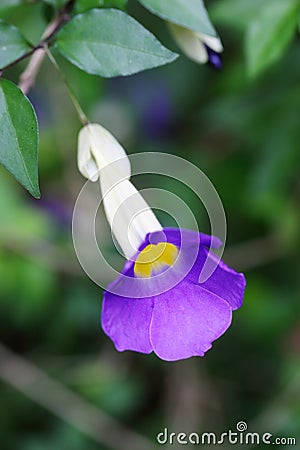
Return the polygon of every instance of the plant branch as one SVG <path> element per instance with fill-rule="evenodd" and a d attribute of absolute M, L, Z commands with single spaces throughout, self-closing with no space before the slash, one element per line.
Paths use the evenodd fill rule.
<path fill-rule="evenodd" d="M 70 12 L 76 0 L 69 0 L 57 13 L 55 17 L 46 28 L 39 43 L 23 55 L 0 69 L 0 78 L 4 71 L 14 66 L 30 56 L 31 58 L 26 68 L 20 77 L 19 86 L 22 91 L 26 94 L 34 84 L 37 74 L 45 56 L 45 51 L 51 42 L 51 40 L 59 29 L 67 22 L 70 20 Z"/>
<path fill-rule="evenodd" d="M 44 371 L 25 359 L 14 353 L 8 348 L 0 343 L 0 379 L 1 379 L 21 392 L 32 400 L 92 439 L 99 444 L 117 450 L 153 450 L 154 446 L 151 441 L 136 432 L 131 430 L 121 423 L 81 397 L 58 381 L 51 377 Z"/>
<path fill-rule="evenodd" d="M 56 16 L 49 24 L 42 35 L 40 43 L 31 51 L 31 57 L 27 66 L 21 75 L 19 81 L 19 88 L 23 91 L 24 95 L 28 93 L 34 84 L 42 63 L 46 55 L 46 50 L 51 39 L 60 28 L 64 24 L 71 18 L 67 12 L 69 9 L 71 4 L 73 4 L 73 0 L 67 3 L 66 7 L 62 10 L 58 12 Z M 30 56 L 30 51 L 29 54 L 23 57 Z M 15 63 L 20 62 L 16 61 Z"/>
<path fill-rule="evenodd" d="M 37 51 L 41 46 L 39 43 L 38 45 L 34 47 L 23 55 L 17 59 L 0 69 L 0 76 L 2 76 L 2 73 L 6 70 L 14 66 L 25 59 L 26 59 L 34 54 L 33 53 Z"/>

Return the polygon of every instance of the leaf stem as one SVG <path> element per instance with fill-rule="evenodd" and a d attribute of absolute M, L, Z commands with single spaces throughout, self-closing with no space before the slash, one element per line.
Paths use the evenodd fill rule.
<path fill-rule="evenodd" d="M 0 68 L 0 78 L 4 71 L 14 66 L 25 59 L 31 57 L 24 71 L 20 76 L 19 87 L 26 95 L 34 84 L 35 80 L 45 56 L 45 47 L 48 46 L 52 39 L 60 28 L 67 22 L 70 20 L 70 12 L 74 4 L 75 0 L 69 0 L 57 13 L 53 20 L 49 23 L 44 32 L 39 43 L 23 55 L 4 67 Z"/>
<path fill-rule="evenodd" d="M 68 90 L 69 95 L 76 110 L 78 114 L 79 118 L 83 125 L 83 126 L 88 125 L 89 121 L 86 115 L 82 109 L 79 103 L 75 93 L 72 87 L 64 74 L 61 70 L 52 54 L 47 46 L 45 46 L 45 51 L 49 59 L 53 65 L 59 73 L 62 79 Z"/>
<path fill-rule="evenodd" d="M 31 56 L 36 52 L 36 50 L 40 49 L 42 46 L 43 45 L 39 44 L 38 45 L 34 47 L 23 55 L 12 62 L 8 64 L 0 69 L 0 76 L 2 76 L 2 73 L 6 70 L 12 67 L 18 63 Z"/>

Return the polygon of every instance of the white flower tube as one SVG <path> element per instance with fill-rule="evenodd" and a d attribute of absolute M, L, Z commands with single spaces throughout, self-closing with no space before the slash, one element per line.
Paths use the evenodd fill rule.
<path fill-rule="evenodd" d="M 127 259 L 131 259 L 137 251 L 139 246 L 143 243 L 147 234 L 151 232 L 161 230 L 162 228 L 153 212 L 141 195 L 130 181 L 131 172 L 130 161 L 122 146 L 118 142 L 105 128 L 98 124 L 88 124 L 80 130 L 78 141 L 78 167 L 83 176 L 93 181 L 97 181 L 99 178 L 101 188 L 105 212 L 112 231 Z"/>
<path fill-rule="evenodd" d="M 198 63 L 204 64 L 209 61 L 209 53 L 207 47 L 212 50 L 216 53 L 220 53 L 223 51 L 223 47 L 220 38 L 211 36 L 201 33 L 196 32 L 187 28 L 172 23 L 168 23 L 169 28 L 173 37 L 178 45 L 187 56 L 191 59 Z"/>
<path fill-rule="evenodd" d="M 123 148 L 113 136 L 105 128 L 98 124 L 88 124 L 81 129 L 78 138 L 78 167 L 83 176 L 84 176 L 92 181 L 97 181 L 99 177 L 99 172 L 112 163 L 119 160 L 118 168 L 122 176 L 129 179 L 131 174 L 130 162 Z"/>

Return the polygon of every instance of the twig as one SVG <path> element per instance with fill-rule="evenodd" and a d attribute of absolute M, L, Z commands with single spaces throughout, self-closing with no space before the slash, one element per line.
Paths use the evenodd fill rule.
<path fill-rule="evenodd" d="M 225 250 L 223 259 L 228 264 L 233 266 L 238 270 L 244 271 L 254 269 L 268 264 L 279 259 L 284 256 L 287 250 L 280 243 L 277 236 L 274 234 L 267 236 L 261 237 L 240 243 L 230 247 Z"/>
<path fill-rule="evenodd" d="M 63 9 L 58 12 L 56 16 L 49 24 L 42 35 L 40 43 L 26 56 L 30 56 L 32 54 L 28 64 L 23 72 L 20 76 L 19 83 L 19 88 L 23 91 L 24 95 L 28 93 L 34 84 L 42 63 L 46 55 L 47 48 L 49 42 L 53 36 L 61 27 L 65 23 L 70 19 L 68 12 L 72 6 L 75 0 L 70 0 Z"/>
<path fill-rule="evenodd" d="M 33 47 L 27 52 L 20 57 L 0 69 L 0 76 L 2 76 L 3 72 L 8 69 L 14 66 L 25 59 L 26 59 L 29 57 L 40 48 L 41 48 L 41 45 L 39 43 L 37 46 Z"/>
<path fill-rule="evenodd" d="M 45 56 L 45 50 L 41 48 L 34 52 L 25 70 L 21 75 L 19 81 L 19 88 L 24 92 L 22 93 L 27 94 L 35 83 L 36 77 L 38 73 Z"/>
<path fill-rule="evenodd" d="M 0 378 L 52 413 L 91 438 L 96 442 L 107 446 L 115 450 L 153 450 L 155 446 L 147 439 L 135 432 L 130 430 L 116 420 L 106 414 L 95 406 L 89 403 L 59 382 L 51 377 L 41 369 L 14 353 L 4 345 L 0 343 Z"/>

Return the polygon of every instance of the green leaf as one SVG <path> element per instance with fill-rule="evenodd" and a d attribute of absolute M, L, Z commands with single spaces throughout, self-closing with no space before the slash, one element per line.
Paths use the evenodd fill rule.
<path fill-rule="evenodd" d="M 43 2 L 47 4 L 52 6 L 54 8 L 60 8 L 66 4 L 67 2 L 67 0 L 43 0 Z"/>
<path fill-rule="evenodd" d="M 281 57 L 291 40 L 296 30 L 298 22 L 299 4 L 299 0 L 275 0 L 270 4 L 264 4 L 255 18 L 251 23 L 247 31 L 245 46 L 247 62 L 247 67 L 249 75 L 253 77 L 256 76 Z"/>
<path fill-rule="evenodd" d="M 115 8 L 125 10 L 125 9 L 127 5 L 128 0 L 104 0 L 104 7 L 109 8 Z"/>
<path fill-rule="evenodd" d="M 0 5 L 0 13 L 5 12 L 7 12 L 18 6 L 20 6 L 23 2 L 23 0 L 1 0 Z"/>
<path fill-rule="evenodd" d="M 83 13 L 91 9 L 96 8 L 114 8 L 118 9 L 125 10 L 127 4 L 127 0 L 78 0 L 75 2 L 74 9 L 75 13 L 78 14 Z"/>
<path fill-rule="evenodd" d="M 30 46 L 20 32 L 19 29 L 0 20 L 0 68 L 3 68 L 7 65 L 13 62 L 22 56 L 32 48 Z"/>
<path fill-rule="evenodd" d="M 38 126 L 36 116 L 33 107 L 28 99 L 16 85 L 9 81 L 2 79 L 0 83 L 0 161 L 15 177 L 34 197 L 39 198 L 40 196 L 38 184 L 37 161 L 38 133 Z"/>
<path fill-rule="evenodd" d="M 202 0 L 139 0 L 141 4 L 154 14 L 166 20 L 186 28 L 212 36 L 216 36 L 216 32 L 208 16 L 206 9 Z"/>
<path fill-rule="evenodd" d="M 75 17 L 61 29 L 56 38 L 56 45 L 60 52 L 72 63 L 88 73 L 108 77 L 123 75 L 129 75 L 147 69 L 163 65 L 172 61 L 178 56 L 164 47 L 153 35 L 135 20 L 120 10 L 110 9 L 94 9 Z"/>
<path fill-rule="evenodd" d="M 96 8 L 100 8 L 104 6 L 104 0 L 77 0 L 75 3 L 74 10 L 75 8 L 75 13 L 78 14 L 83 13 L 91 9 Z"/>
<path fill-rule="evenodd" d="M 77 0 L 74 6 L 74 10 L 75 14 L 78 14 L 83 13 L 91 9 L 96 8 L 113 8 L 122 10 L 126 10 L 125 9 L 127 5 L 127 0 Z"/>

